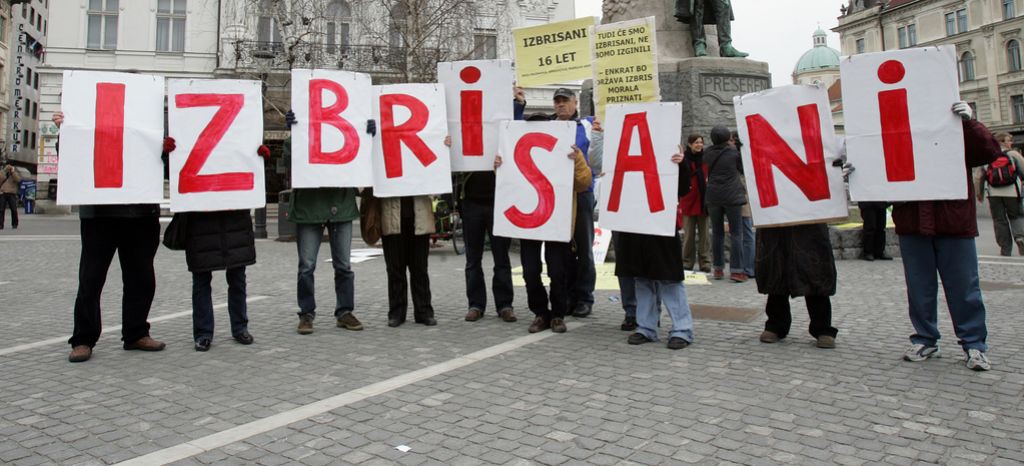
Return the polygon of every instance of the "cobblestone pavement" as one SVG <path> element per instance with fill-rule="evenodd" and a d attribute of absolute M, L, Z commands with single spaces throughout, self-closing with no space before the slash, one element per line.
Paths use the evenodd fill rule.
<path fill-rule="evenodd" d="M 964 368 L 944 306 L 940 311 L 944 358 L 915 364 L 899 360 L 910 332 L 901 263 L 839 262 L 840 291 L 833 301 L 839 348 L 831 351 L 813 348 L 801 302 L 794 302 L 794 331 L 784 343 L 766 346 L 757 341 L 764 317 L 748 322 L 698 319 L 694 346 L 675 352 L 659 344 L 628 347 L 615 291 L 599 291 L 593 317 L 571 320 L 569 333 L 529 335 L 524 289 L 516 288 L 519 323 L 500 323 L 493 310 L 479 323 L 464 322 L 463 259 L 446 246 L 430 253 L 431 283 L 439 326 L 427 328 L 411 322 L 397 329 L 386 328 L 386 284 L 382 257 L 356 264 L 357 314 L 368 327 L 363 332 L 336 329 L 330 311 L 334 299 L 326 244 L 320 254 L 317 297 L 321 307 L 314 335 L 295 334 L 295 244 L 258 241 L 258 264 L 248 269 L 252 347 L 231 341 L 225 309 L 219 309 L 215 345 L 207 354 L 192 351 L 189 278 L 182 254 L 161 249 L 157 256 L 158 290 L 151 315 L 153 336 L 169 343 L 164 353 L 122 352 L 117 330 L 105 332 L 88 363 L 66 362 L 80 246 L 72 222 L 53 227 L 26 221 L 17 233 L 5 230 L 0 242 L 4 264 L 0 282 L 0 464 L 104 464 L 138 458 L 193 463 L 282 464 L 721 464 L 862 464 L 871 463 L 1024 464 L 1024 305 L 1024 260 L 989 258 L 980 266 L 989 314 L 992 372 L 975 373 Z M 759 309 L 765 304 L 754 283 L 688 286 L 691 304 Z M 114 263 L 103 299 L 107 329 L 120 324 L 120 271 Z M 223 274 L 215 274 L 214 303 L 226 302 Z"/>

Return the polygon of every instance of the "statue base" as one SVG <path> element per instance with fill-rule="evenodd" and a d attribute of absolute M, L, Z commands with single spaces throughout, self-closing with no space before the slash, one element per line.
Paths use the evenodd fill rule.
<path fill-rule="evenodd" d="M 736 124 L 733 98 L 739 96 L 771 88 L 771 76 L 767 63 L 746 59 L 710 57 L 699 57 L 672 60 L 659 61 L 659 82 L 662 102 L 682 102 L 683 112 L 683 141 L 691 134 L 700 134 L 705 136 L 707 146 L 711 144 L 709 138 L 711 128 L 716 125 L 722 125 L 735 130 Z"/>

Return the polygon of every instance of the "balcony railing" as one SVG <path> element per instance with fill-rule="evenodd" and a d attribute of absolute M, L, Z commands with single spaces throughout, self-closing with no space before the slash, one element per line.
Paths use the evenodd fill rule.
<path fill-rule="evenodd" d="M 402 74 L 410 64 L 408 48 L 371 45 L 333 45 L 302 43 L 295 46 L 290 54 L 286 49 L 286 45 L 281 42 L 233 41 L 235 52 L 235 69 L 282 70 L 298 68 L 337 69 L 349 71 L 380 74 Z M 419 55 L 440 56 L 438 50 L 419 50 Z"/>

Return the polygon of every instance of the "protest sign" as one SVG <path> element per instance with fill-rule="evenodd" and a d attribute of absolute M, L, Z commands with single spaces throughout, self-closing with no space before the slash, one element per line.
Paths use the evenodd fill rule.
<path fill-rule="evenodd" d="M 955 45 L 855 55 L 841 59 L 841 74 L 848 159 L 856 168 L 856 172 L 849 177 L 851 197 L 856 201 L 964 200 L 968 194 L 962 122 L 951 111 L 952 104 L 960 100 Z"/>
<path fill-rule="evenodd" d="M 594 17 L 587 17 L 530 27 L 513 29 L 513 34 L 517 82 L 519 86 L 528 87 L 588 79 L 592 76 L 589 30 L 596 22 Z"/>
<path fill-rule="evenodd" d="M 839 158 L 840 143 L 835 134 L 827 92 L 823 86 L 785 86 L 753 94 L 734 98 L 738 132 L 743 143 L 742 150 L 743 164 L 753 221 L 756 226 L 764 227 L 823 222 L 848 217 L 847 202 L 841 168 L 832 166 L 833 162 Z"/>
<path fill-rule="evenodd" d="M 498 143 L 498 125 L 500 121 L 513 119 L 513 71 L 511 60 L 482 60 L 476 61 L 447 62 L 438 64 L 438 81 L 445 88 L 448 125 L 448 133 L 451 137 L 451 164 L 453 172 L 480 171 L 492 171 Z"/>
<path fill-rule="evenodd" d="M 574 163 L 567 155 L 573 152 L 572 146 L 575 142 L 576 123 L 571 121 L 530 122 L 519 121 L 505 121 L 499 127 L 499 152 L 503 158 L 503 162 L 496 172 L 496 182 L 493 235 L 502 237 L 549 241 L 567 242 L 571 239 Z"/>
<path fill-rule="evenodd" d="M 674 236 L 678 200 L 679 166 L 670 159 L 679 151 L 682 123 L 682 103 L 647 103 L 643 104 L 614 104 L 608 106 L 604 129 L 604 168 L 610 179 L 602 189 L 600 197 L 601 225 L 608 230 L 663 236 Z"/>
<path fill-rule="evenodd" d="M 370 75 L 340 71 L 292 69 L 292 108 L 298 123 L 292 129 L 291 154 L 292 188 L 342 187 L 364 187 L 372 185 L 372 136 L 366 133 L 367 120 L 371 119 L 372 86 Z"/>
<path fill-rule="evenodd" d="M 656 25 L 654 16 L 596 26 L 591 36 L 593 59 L 594 101 L 596 106 L 596 114 L 602 122 L 605 117 L 605 108 L 606 104 L 627 103 L 657 102 L 661 100 L 658 78 L 657 57 L 655 34 Z"/>
<path fill-rule="evenodd" d="M 373 113 L 379 124 L 378 132 L 374 140 L 373 168 L 374 194 L 379 197 L 392 197 L 447 193 L 452 192 L 449 148 L 444 144 L 447 128 L 444 88 L 438 84 L 399 84 L 374 87 Z"/>
<path fill-rule="evenodd" d="M 164 78 L 150 75 L 83 71 L 64 71 L 62 108 L 65 118 L 59 136 L 61 151 L 58 163 L 57 203 L 61 205 L 88 204 L 119 204 L 160 203 L 163 197 L 163 164 L 161 158 L 163 127 Z"/>
<path fill-rule="evenodd" d="M 170 155 L 169 166 L 170 174 L 171 208 L 172 212 L 209 211 L 260 208 L 265 206 L 264 160 L 256 154 L 263 139 L 263 112 L 260 81 L 172 79 L 168 81 L 168 124 L 170 136 L 176 140 L 177 149 Z"/>

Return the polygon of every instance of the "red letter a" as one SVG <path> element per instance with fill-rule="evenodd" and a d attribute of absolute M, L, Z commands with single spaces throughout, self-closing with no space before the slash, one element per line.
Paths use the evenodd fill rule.
<path fill-rule="evenodd" d="M 608 210 L 612 212 L 619 212 L 624 174 L 631 171 L 641 171 L 644 176 L 644 183 L 650 212 L 653 213 L 665 210 L 655 156 L 648 123 L 646 112 L 625 115 L 623 129 L 616 157 L 616 167 L 612 184 Z M 638 129 L 640 141 L 640 156 L 635 156 L 629 153 L 634 128 Z"/>
<path fill-rule="evenodd" d="M 309 164 L 345 164 L 351 162 L 357 156 L 360 144 L 358 134 L 354 127 L 340 115 L 347 107 L 349 102 L 347 92 L 342 86 L 335 82 L 323 79 L 313 79 L 309 83 Z M 322 130 L 324 123 L 333 126 L 343 134 L 344 144 L 342 148 L 336 151 L 325 153 L 322 147 Z M 336 102 L 327 108 L 323 106 L 323 90 L 328 90 L 336 96 Z"/>
<path fill-rule="evenodd" d="M 817 201 L 831 198 L 824 159 L 823 146 L 818 108 L 815 103 L 797 108 L 799 117 L 804 146 L 807 152 L 806 165 L 761 115 L 751 115 L 746 118 L 749 132 L 749 140 L 754 168 L 756 185 L 762 209 L 779 205 L 778 197 L 774 181 L 773 166 L 778 168 L 783 174 L 799 188 L 810 201 Z"/>
<path fill-rule="evenodd" d="M 386 178 L 393 178 L 401 177 L 403 173 L 401 151 L 401 146 L 403 142 L 424 166 L 428 166 L 437 160 L 436 156 L 418 135 L 418 132 L 424 129 L 429 119 L 429 110 L 423 102 L 410 95 L 402 94 L 385 94 L 380 97 L 381 136 Z M 394 115 L 394 105 L 400 105 L 406 107 L 411 113 L 410 118 L 400 126 L 395 126 Z"/>
<path fill-rule="evenodd" d="M 509 208 L 503 213 L 510 222 L 520 228 L 531 229 L 539 227 L 547 222 L 553 213 L 555 201 L 555 194 L 553 186 L 538 168 L 531 157 L 532 148 L 541 148 L 549 152 L 553 150 L 558 141 L 556 137 L 543 133 L 527 133 L 520 138 L 515 147 L 514 158 L 517 165 L 527 180 L 538 193 L 538 204 L 532 213 L 524 213 L 515 206 Z"/>
<path fill-rule="evenodd" d="M 121 83 L 96 83 L 96 99 L 94 145 L 94 184 L 96 188 L 121 188 L 123 184 L 123 161 L 125 97 L 126 85 Z"/>

